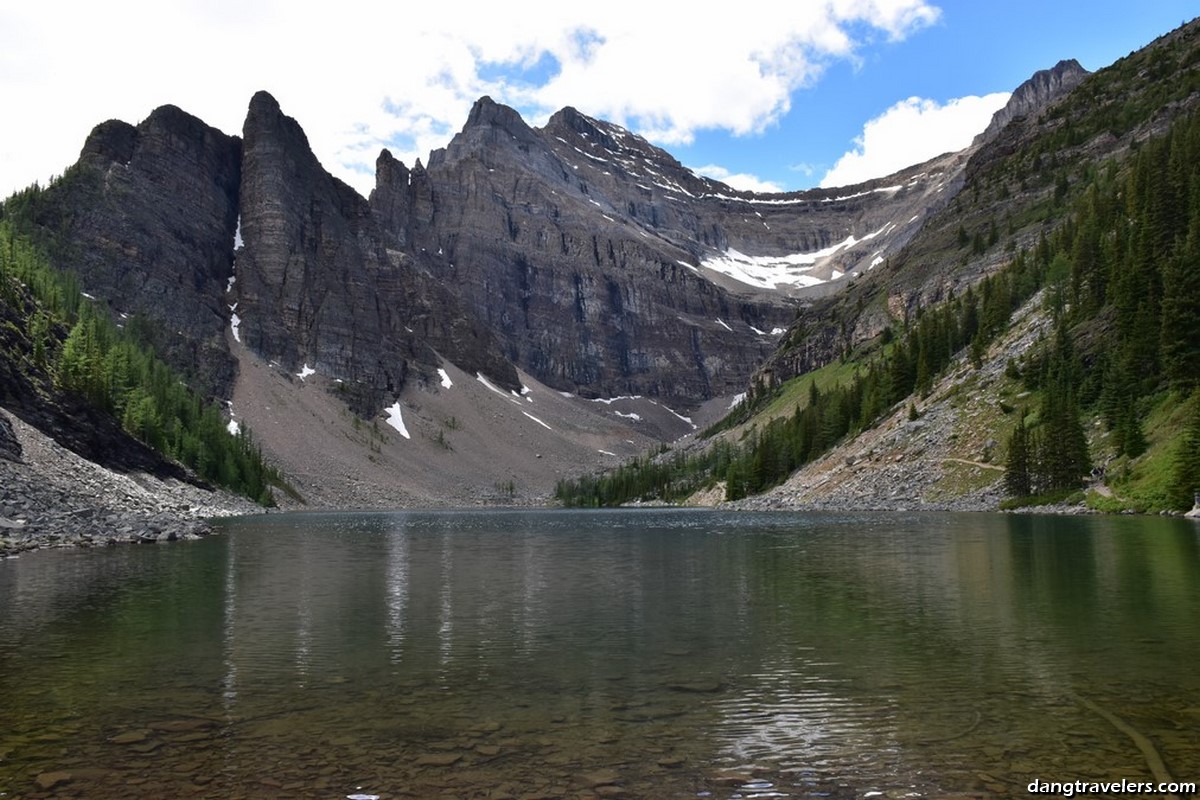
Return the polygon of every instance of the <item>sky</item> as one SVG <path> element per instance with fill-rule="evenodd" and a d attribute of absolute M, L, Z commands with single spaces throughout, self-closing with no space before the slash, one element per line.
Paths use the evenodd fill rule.
<path fill-rule="evenodd" d="M 374 161 L 384 146 L 408 165 L 451 140 L 480 95 L 515 107 L 530 124 L 539 125 L 563 105 L 623 125 L 664 148 L 690 168 L 740 188 L 768 191 L 851 185 L 965 146 L 1023 80 L 1067 57 L 1092 70 L 1100 69 L 1200 13 L 1198 0 L 1086 0 L 983 2 L 976 0 L 797 0 L 705 13 L 696 6 L 611 0 L 591 4 L 520 0 L 447 4 L 353 0 L 302 6 L 282 0 L 38 0 L 0 0 L 0 196 L 56 175 L 74 162 L 91 127 L 113 117 L 136 123 L 162 104 L 173 104 L 228 133 L 239 134 L 252 93 L 266 88 L 303 127 L 322 165 L 366 195 L 374 183 Z"/>

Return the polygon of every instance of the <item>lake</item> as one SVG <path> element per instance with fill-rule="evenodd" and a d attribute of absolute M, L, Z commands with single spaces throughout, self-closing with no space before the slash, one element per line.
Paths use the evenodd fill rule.
<path fill-rule="evenodd" d="M 680 798 L 1024 796 L 1031 780 L 1154 780 L 1130 729 L 1148 741 L 1177 781 L 1200 778 L 1200 525 L 1182 519 L 963 514 L 758 514 L 676 510 L 490 511 L 275 515 L 222 521 L 219 535 L 199 542 L 34 553 L 0 563 L 0 797 L 599 798 Z"/>

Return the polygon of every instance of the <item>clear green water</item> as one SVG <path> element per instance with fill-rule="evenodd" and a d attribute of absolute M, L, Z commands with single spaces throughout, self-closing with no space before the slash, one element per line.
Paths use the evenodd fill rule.
<path fill-rule="evenodd" d="M 667 798 L 1024 796 L 1030 780 L 1151 780 L 1146 761 L 1131 739 L 1083 702 L 1094 703 L 1150 738 L 1177 780 L 1200 779 L 1200 526 L 1182 520 L 971 515 L 751 514 L 638 510 L 615 512 L 308 514 L 228 521 L 221 536 L 195 543 L 36 553 L 0 563 L 0 797 L 107 797 L 492 798 Z"/>

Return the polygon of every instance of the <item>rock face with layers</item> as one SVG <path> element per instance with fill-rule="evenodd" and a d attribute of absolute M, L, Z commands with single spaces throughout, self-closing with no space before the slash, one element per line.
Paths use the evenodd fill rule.
<path fill-rule="evenodd" d="M 507 388 L 519 387 L 515 371 L 487 331 L 469 318 L 446 290 L 416 268 L 413 257 L 387 248 L 366 201 L 348 186 L 329 175 L 316 160 L 298 123 L 284 115 L 271 95 L 261 91 L 253 97 L 245 124 L 241 194 L 241 248 L 237 253 L 236 282 L 229 296 L 237 305 L 240 339 L 261 355 L 293 370 L 304 366 L 341 381 L 355 410 L 373 413 L 400 390 L 415 365 L 427 378 L 437 366 L 439 353 L 467 370 L 483 372 Z"/>
<path fill-rule="evenodd" d="M 66 235 L 61 262 L 78 273 L 85 291 L 109 303 L 115 313 L 143 316 L 153 322 L 147 329 L 160 353 L 178 368 L 198 378 L 208 391 L 225 394 L 233 380 L 233 362 L 223 341 L 228 312 L 221 297 L 231 270 L 241 164 L 241 142 L 175 107 L 163 105 L 136 126 L 115 119 L 96 126 L 85 143 L 79 160 L 48 192 L 43 224 Z"/>
<path fill-rule="evenodd" d="M 530 128 L 513 109 L 483 98 L 475 104 L 462 131 L 424 167 L 418 162 L 411 171 L 386 152 L 380 157 L 371 207 L 393 246 L 415 254 L 438 277 L 454 285 L 463 302 L 502 341 L 507 357 L 548 385 L 587 396 L 651 395 L 682 406 L 743 389 L 753 369 L 778 345 L 774 331 L 790 324 L 797 308 L 797 288 L 736 280 L 709 265 L 733 251 L 746 258 L 780 258 L 846 245 L 846 254 L 825 264 L 824 280 L 881 261 L 883 249 L 897 247 L 915 232 L 943 176 L 914 172 L 896 186 L 874 181 L 848 192 L 819 190 L 769 196 L 740 192 L 691 172 L 665 152 L 628 131 L 567 108 L 555 114 L 543 129 Z M 869 249 L 850 245 L 882 234 Z"/>
<path fill-rule="evenodd" d="M 787 304 L 736 297 L 716 287 L 681 261 L 692 260 L 688 252 L 631 224 L 604 194 L 596 193 L 513 110 L 486 100 L 477 103 L 465 127 L 446 150 L 434 152 L 428 169 L 407 170 L 385 154 L 371 202 L 383 226 L 393 233 L 394 241 L 423 256 L 432 275 L 454 286 L 466 306 L 503 341 L 506 356 L 540 380 L 559 389 L 594 396 L 648 394 L 686 405 L 734 389 L 745 376 L 743 364 L 760 360 L 773 348 L 773 339 L 754 334 L 750 325 L 766 331 L 792 317 Z"/>
<path fill-rule="evenodd" d="M 1013 119 L 1041 111 L 1054 101 L 1068 93 L 1091 74 L 1074 59 L 1067 59 L 1058 62 L 1053 68 L 1038 71 L 1015 90 L 1004 107 L 995 113 L 988 127 L 974 139 L 976 145 L 992 139 Z"/>
<path fill-rule="evenodd" d="M 232 326 L 241 343 L 289 373 L 310 369 L 336 381 L 353 409 L 370 416 L 391 402 L 410 378 L 431 379 L 441 357 L 508 388 L 518 388 L 517 367 L 553 388 L 594 398 L 645 394 L 682 409 L 744 390 L 755 368 L 772 354 L 800 308 L 888 261 L 960 187 L 963 158 L 947 156 L 859 186 L 768 195 L 739 191 L 690 171 L 669 154 L 624 129 L 565 107 L 540 128 L 529 127 L 515 110 L 482 97 L 449 145 L 409 168 L 384 151 L 377 161 L 376 185 L 368 201 L 321 167 L 300 126 L 264 91 L 251 100 L 241 139 L 229 137 L 172 107 L 160 108 L 137 127 L 114 121 L 97 126 L 68 177 L 50 190 L 87 288 L 121 312 L 141 312 L 155 320 L 160 345 L 176 365 L 200 374 L 208 389 L 225 398 L 233 377 L 225 331 Z"/>

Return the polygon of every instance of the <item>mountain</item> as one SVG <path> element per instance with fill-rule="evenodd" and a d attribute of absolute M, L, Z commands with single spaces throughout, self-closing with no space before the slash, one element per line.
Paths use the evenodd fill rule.
<path fill-rule="evenodd" d="M 518 388 L 516 373 L 488 329 L 467 313 L 445 284 L 406 253 L 386 248 L 386 237 L 366 200 L 320 167 L 298 123 L 283 114 L 273 97 L 262 91 L 253 97 L 243 130 L 240 195 L 240 241 L 225 297 L 238 322 L 236 336 L 260 356 L 298 372 L 305 366 L 341 380 L 355 409 L 370 416 L 392 401 L 413 373 L 430 381 L 441 356 L 467 370 L 483 372 L 502 387 Z"/>
<path fill-rule="evenodd" d="M 1094 75 L 1082 76 L 1070 61 L 1032 79 L 997 116 L 998 123 L 965 154 L 961 188 L 886 265 L 803 307 L 776 352 L 757 372 L 746 399 L 698 439 L 609 473 L 560 483 L 557 495 L 567 503 L 591 505 L 650 499 L 738 501 L 751 508 L 982 508 L 1063 501 L 1110 511 L 1186 511 L 1200 491 L 1200 176 L 1200 22 L 1194 20 Z"/>
<path fill-rule="evenodd" d="M 5 207 L 117 324 L 126 326 L 253 431 L 268 453 L 293 470 L 319 455 L 325 465 L 299 486 L 336 504 L 328 484 L 352 473 L 364 487 L 361 504 L 477 497 L 479 487 L 510 496 L 594 464 L 612 464 L 654 443 L 673 440 L 724 414 L 749 387 L 760 395 L 914 325 L 924 311 L 963 293 L 1043 236 L 1086 165 L 1125 153 L 1188 108 L 1187 81 L 1161 96 L 1158 87 L 1189 73 L 1185 62 L 1134 68 L 1118 88 L 1063 61 L 1025 83 L 972 147 L 857 186 L 768 195 L 740 191 L 690 172 L 670 154 L 620 127 L 565 107 L 536 129 L 509 107 L 481 97 L 450 144 L 409 167 L 382 151 L 373 190 L 366 199 L 322 168 L 300 127 L 266 91 L 252 97 L 241 136 L 228 136 L 174 106 L 157 109 L 136 126 L 115 120 L 98 125 L 62 179 Z M 1190 26 L 1170 41 L 1190 41 Z"/>
<path fill-rule="evenodd" d="M 994 114 L 988 126 L 974 141 L 974 145 L 981 145 L 997 137 L 1000 133 L 1013 119 L 1039 113 L 1055 101 L 1068 93 L 1083 81 L 1090 73 L 1073 58 L 1058 62 L 1052 69 L 1038 71 L 1014 90 L 1005 106 Z"/>
<path fill-rule="evenodd" d="M 221 296 L 229 275 L 237 216 L 241 143 L 172 105 L 156 109 L 137 126 L 114 120 L 99 124 L 86 139 L 79 160 L 52 186 L 38 195 L 31 215 L 41 239 L 53 252 L 55 261 L 78 275 L 87 294 L 103 299 L 115 315 L 141 316 L 155 323 L 150 334 L 156 350 L 196 379 L 208 391 L 221 395 L 234 380 L 234 363 L 223 340 L 229 312 Z"/>
<path fill-rule="evenodd" d="M 956 187 L 963 160 L 955 155 L 861 186 L 766 196 L 740 192 L 690 172 L 669 154 L 618 127 L 564 108 L 541 129 L 529 128 L 515 111 L 483 97 L 451 144 L 410 169 L 385 151 L 378 158 L 376 187 L 367 201 L 320 167 L 300 126 L 264 91 L 252 98 L 240 141 L 171 106 L 158 109 L 137 126 L 113 120 L 96 127 L 77 162 L 41 199 L 40 226 L 57 232 L 62 257 L 71 261 L 87 292 L 107 300 L 117 314 L 139 314 L 155 321 L 155 345 L 216 395 L 229 396 L 234 368 L 222 333 L 236 320 L 237 337 L 264 358 L 296 373 L 306 366 L 341 380 L 354 410 L 370 415 L 388 404 L 414 374 L 427 383 L 439 357 L 515 389 L 515 366 L 555 389 L 596 397 L 647 395 L 684 409 L 743 388 L 753 368 L 771 353 L 802 299 L 876 266 L 903 245 Z"/>
<path fill-rule="evenodd" d="M 841 192 L 820 191 L 764 196 L 741 192 L 692 173 L 667 153 L 629 132 L 566 107 L 540 129 L 530 128 L 515 111 L 484 98 L 476 103 L 462 131 L 424 167 L 405 168 L 383 153 L 370 204 L 397 247 L 422 254 L 432 271 L 457 287 L 459 296 L 502 341 L 512 362 L 553 388 L 594 396 L 645 394 L 685 407 L 743 389 L 751 367 L 775 349 L 777 330 L 791 322 L 802 290 L 868 265 L 909 237 L 950 176 L 939 170 L 915 171 Z"/>

